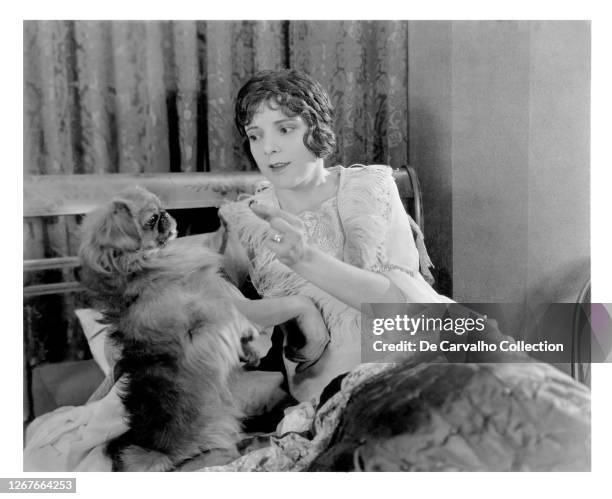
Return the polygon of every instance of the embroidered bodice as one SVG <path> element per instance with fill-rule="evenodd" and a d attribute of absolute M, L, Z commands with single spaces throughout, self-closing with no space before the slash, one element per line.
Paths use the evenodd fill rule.
<path fill-rule="evenodd" d="M 337 197 L 335 196 L 321 203 L 319 210 L 313 211 L 305 211 L 297 216 L 304 223 L 309 244 L 315 246 L 322 251 L 338 259 L 342 259 L 345 238 L 338 211 Z"/>

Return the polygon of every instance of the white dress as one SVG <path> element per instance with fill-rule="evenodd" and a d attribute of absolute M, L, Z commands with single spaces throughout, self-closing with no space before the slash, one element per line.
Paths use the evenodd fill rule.
<path fill-rule="evenodd" d="M 419 272 L 420 263 L 426 269 L 429 262 L 425 252 L 420 259 L 413 232 L 417 227 L 404 210 L 390 167 L 383 166 L 345 168 L 340 166 L 329 169 L 330 173 L 339 175 L 338 195 L 326 201 L 315 211 L 305 211 L 298 215 L 305 225 L 309 243 L 320 250 L 357 267 L 385 274 L 399 291 L 389 301 L 407 300 L 404 291 L 415 282 L 430 294 L 432 302 L 451 301 L 435 292 Z M 224 206 L 218 212 L 228 228 L 229 240 L 241 245 L 243 251 L 229 250 L 234 255 L 244 254 L 246 258 L 244 262 L 256 290 L 262 297 L 269 298 L 293 295 L 305 295 L 312 299 L 321 312 L 330 333 L 330 344 L 320 360 L 310 368 L 301 373 L 295 373 L 295 363 L 285 360 L 291 394 L 299 401 L 306 401 L 319 396 L 326 385 L 337 376 L 350 370 L 361 363 L 361 312 L 345 304 L 314 285 L 277 260 L 274 253 L 264 246 L 264 242 L 269 235 L 268 224 L 256 216 L 248 206 L 252 199 L 269 206 L 280 207 L 273 188 L 265 188 L 253 196 Z"/>

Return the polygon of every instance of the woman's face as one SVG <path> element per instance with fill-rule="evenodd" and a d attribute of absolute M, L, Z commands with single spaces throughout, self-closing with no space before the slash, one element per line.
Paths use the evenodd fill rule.
<path fill-rule="evenodd" d="M 304 144 L 303 139 L 308 127 L 300 116 L 289 117 L 277 106 L 270 107 L 270 103 L 262 103 L 252 120 L 245 128 L 246 133 L 249 141 L 251 153 L 263 175 L 278 189 L 298 189 L 317 181 L 324 172 L 324 160 L 316 157 Z"/>

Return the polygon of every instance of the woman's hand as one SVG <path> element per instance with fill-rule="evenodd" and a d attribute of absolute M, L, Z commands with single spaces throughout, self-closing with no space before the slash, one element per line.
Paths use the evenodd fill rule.
<path fill-rule="evenodd" d="M 310 247 L 307 241 L 304 224 L 300 219 L 291 214 L 280 209 L 267 206 L 260 204 L 254 203 L 250 205 L 253 212 L 259 217 L 269 223 L 270 229 L 270 233 L 269 238 L 265 241 L 265 245 L 275 253 L 279 261 L 287 266 L 291 267 L 300 262 L 308 261 L 310 253 Z"/>
<path fill-rule="evenodd" d="M 298 372 L 307 368 L 314 364 L 321 356 L 329 343 L 330 339 L 328 330 L 319 311 L 312 301 L 308 297 L 302 296 L 294 296 L 291 298 L 297 301 L 298 312 L 294 320 L 284 324 L 282 328 L 285 333 L 284 352 L 287 359 L 293 362 L 300 363 L 296 369 Z"/>

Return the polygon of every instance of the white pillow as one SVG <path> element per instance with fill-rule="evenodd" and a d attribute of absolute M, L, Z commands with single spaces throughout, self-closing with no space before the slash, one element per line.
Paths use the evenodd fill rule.
<path fill-rule="evenodd" d="M 83 331 L 87 339 L 92 355 L 94 359 L 105 375 L 108 375 L 111 371 L 116 359 L 116 349 L 112 344 L 108 337 L 108 326 L 99 322 L 102 318 L 101 314 L 98 310 L 87 308 L 89 309 L 76 309 L 75 313 L 79 321 Z"/>

